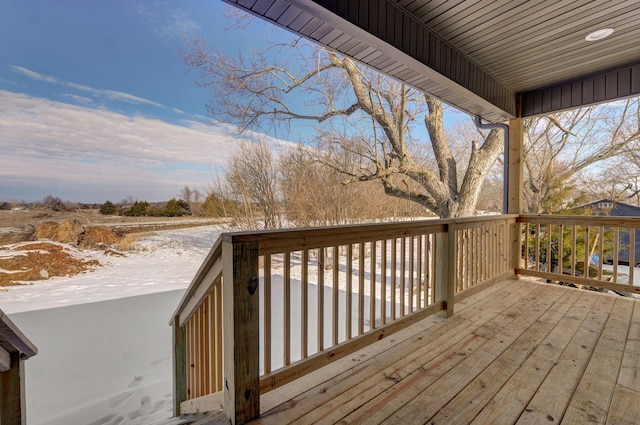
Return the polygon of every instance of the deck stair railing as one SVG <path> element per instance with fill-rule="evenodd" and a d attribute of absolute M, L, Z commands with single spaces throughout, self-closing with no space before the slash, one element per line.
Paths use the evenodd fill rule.
<path fill-rule="evenodd" d="M 623 295 L 640 294 L 640 286 L 634 286 L 634 280 L 640 278 L 635 271 L 635 265 L 640 263 L 640 217 L 582 216 L 550 215 L 531 216 L 526 214 L 518 219 L 522 229 L 522 247 L 520 253 L 521 258 L 518 273 L 584 288 L 615 291 Z"/>
<path fill-rule="evenodd" d="M 176 413 L 200 412 L 223 408 L 233 423 L 243 423 L 259 416 L 260 395 L 300 377 L 372 343 L 438 311 L 453 312 L 454 302 L 493 282 L 513 274 L 515 266 L 511 253 L 514 245 L 516 216 L 506 216 L 302 229 L 228 233 L 221 235 L 198 271 L 172 319 L 174 334 L 174 393 Z"/>

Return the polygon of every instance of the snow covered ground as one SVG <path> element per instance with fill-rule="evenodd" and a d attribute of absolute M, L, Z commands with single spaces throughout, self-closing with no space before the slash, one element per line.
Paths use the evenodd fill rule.
<path fill-rule="evenodd" d="M 216 227 L 199 227 L 158 232 L 138 241 L 136 250 L 123 257 L 106 256 L 100 253 L 90 253 L 104 265 L 92 272 L 68 278 L 58 278 L 18 287 L 9 287 L 7 292 L 0 293 L 0 307 L 38 348 L 38 354 L 26 362 L 26 408 L 28 423 L 34 425 L 55 425 L 178 424 L 180 420 L 172 419 L 172 378 L 171 331 L 168 322 L 181 297 L 204 258 L 222 230 Z"/>

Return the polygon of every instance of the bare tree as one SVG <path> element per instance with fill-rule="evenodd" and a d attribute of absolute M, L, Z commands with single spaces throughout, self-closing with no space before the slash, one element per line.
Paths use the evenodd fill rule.
<path fill-rule="evenodd" d="M 282 227 L 282 221 L 280 209 L 277 167 L 274 166 L 274 158 L 266 143 L 262 142 L 255 143 L 244 141 L 239 143 L 239 149 L 231 157 L 226 174 L 226 178 L 240 208 L 241 226 L 249 228 L 277 228 Z"/>
<path fill-rule="evenodd" d="M 198 211 L 198 207 L 197 204 L 199 204 L 201 196 L 200 192 L 196 189 L 194 189 L 187 185 L 185 185 L 180 191 L 179 198 L 183 200 L 189 207 L 191 215 L 195 215 Z"/>
<path fill-rule="evenodd" d="M 634 98 L 621 102 L 589 107 L 567 112 L 558 113 L 526 120 L 525 127 L 527 142 L 525 149 L 525 181 L 523 192 L 526 212 L 534 214 L 554 212 L 565 207 L 572 195 L 587 192 L 578 187 L 580 173 L 596 164 L 619 155 L 640 139 L 640 132 L 638 120 L 640 112 L 638 99 Z"/>
<path fill-rule="evenodd" d="M 317 160 L 315 150 L 300 146 L 288 150 L 280 155 L 280 162 L 281 188 L 287 219 L 297 226 L 335 225 L 370 221 L 380 219 L 396 218 L 419 213 L 420 208 L 417 204 L 396 198 L 386 197 L 382 187 L 374 182 L 366 181 L 353 184 L 343 184 L 344 177 L 341 173 Z M 351 163 L 354 159 L 344 158 L 342 162 Z"/>
<path fill-rule="evenodd" d="M 201 207 L 202 209 L 202 213 L 206 216 L 224 218 L 236 216 L 237 204 L 234 200 L 234 196 L 226 180 L 221 177 L 221 175 L 216 175 L 211 181 L 204 200 Z"/>
<path fill-rule="evenodd" d="M 344 175 L 344 183 L 375 181 L 380 183 L 386 194 L 417 203 L 441 217 L 473 216 L 483 180 L 502 151 L 503 141 L 499 130 L 475 134 L 476 140 L 464 140 L 465 160 L 459 161 L 445 131 L 443 102 L 357 64 L 352 60 L 327 50 L 310 46 L 299 39 L 288 45 L 279 45 L 267 52 L 230 59 L 209 50 L 200 39 L 187 41 L 188 52 L 184 61 L 201 72 L 198 84 L 215 90 L 208 109 L 214 115 L 238 124 L 244 129 L 270 129 L 276 134 L 302 121 L 317 124 L 316 139 L 324 150 L 319 159 Z M 341 161 L 346 152 L 349 158 L 357 158 L 356 163 L 347 164 Z M 278 63 L 282 57 L 292 59 L 293 63 Z"/>

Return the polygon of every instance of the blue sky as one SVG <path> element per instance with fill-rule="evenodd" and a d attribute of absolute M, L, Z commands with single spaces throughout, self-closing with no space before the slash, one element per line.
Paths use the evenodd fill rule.
<path fill-rule="evenodd" d="M 229 30 L 229 21 L 223 16 L 227 6 L 219 0 L 160 1 L 140 0 L 0 0 L 0 201 L 38 200 L 49 194 L 68 200 L 83 202 L 118 201 L 128 196 L 151 201 L 165 200 L 175 196 L 185 184 L 204 191 L 233 148 L 234 143 L 224 125 L 212 124 L 204 108 L 210 94 L 194 83 L 197 75 L 181 61 L 182 36 L 201 35 L 210 48 L 232 53 L 240 49 L 260 49 L 255 43 L 291 37 L 286 33 L 255 23 L 242 30 Z"/>

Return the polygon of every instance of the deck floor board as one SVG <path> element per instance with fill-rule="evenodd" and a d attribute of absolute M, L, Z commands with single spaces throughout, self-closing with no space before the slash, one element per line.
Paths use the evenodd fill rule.
<path fill-rule="evenodd" d="M 262 416 L 254 424 L 451 424 L 606 423 L 619 424 L 640 423 L 640 302 L 605 294 L 524 280 L 504 280 L 457 303 L 454 316 L 447 319 L 440 315 L 430 317 L 343 359 L 262 396 Z"/>

